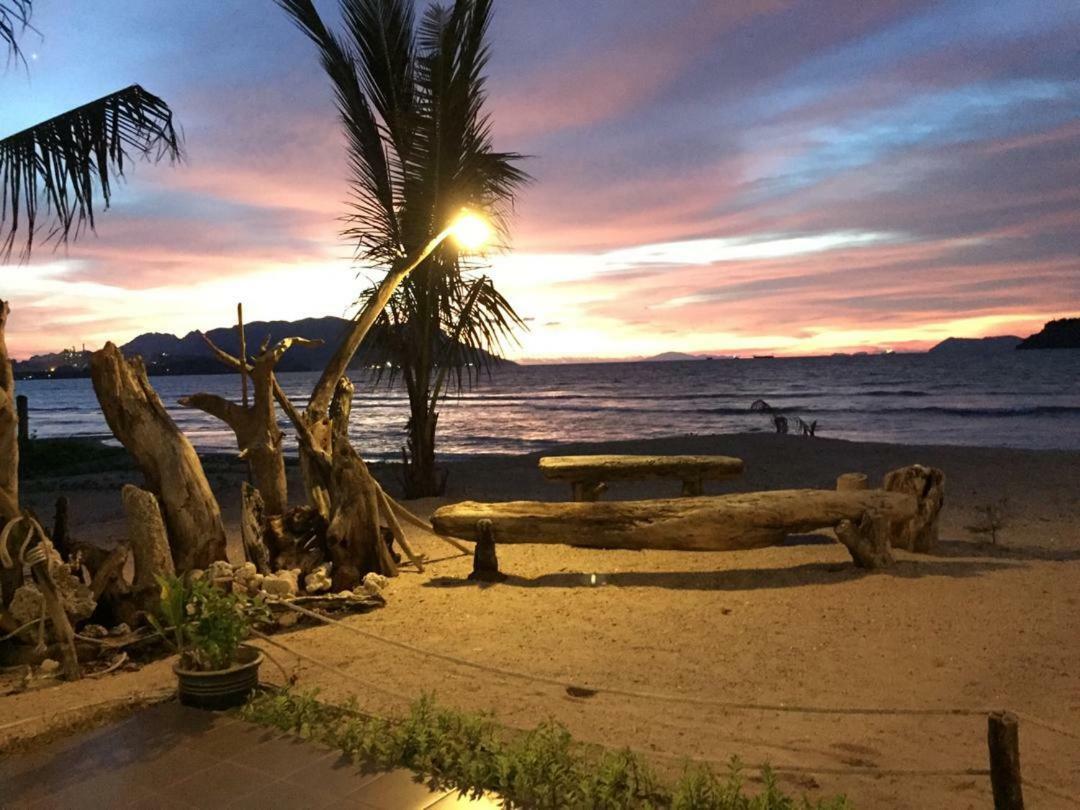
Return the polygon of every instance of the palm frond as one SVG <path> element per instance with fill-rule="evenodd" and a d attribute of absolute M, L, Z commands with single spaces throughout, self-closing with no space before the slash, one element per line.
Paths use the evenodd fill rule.
<path fill-rule="evenodd" d="M 174 127 L 172 111 L 165 101 L 136 84 L 0 140 L 0 255 L 8 258 L 24 223 L 27 235 L 22 255 L 28 256 L 33 246 L 42 204 L 51 221 L 43 241 L 65 242 L 78 236 L 84 227 L 95 229 L 95 199 L 99 194 L 105 210 L 110 206 L 113 179 L 123 177 L 132 152 L 145 159 L 182 159 L 181 141 Z"/>
<path fill-rule="evenodd" d="M 31 26 L 29 22 L 32 12 L 32 0 L 0 0 L 0 41 L 6 42 L 9 50 L 9 58 L 22 59 L 21 50 L 16 37 Z"/>
<path fill-rule="evenodd" d="M 348 141 L 348 158 L 353 180 L 350 220 L 365 222 L 365 228 L 345 231 L 356 240 L 358 259 L 377 264 L 390 263 L 401 253 L 401 243 L 396 216 L 396 201 L 381 130 L 361 86 L 357 73 L 356 56 L 327 29 L 311 0 L 277 0 L 278 4 L 291 16 L 294 22 L 319 49 L 322 66 L 334 85 L 336 102 Z"/>

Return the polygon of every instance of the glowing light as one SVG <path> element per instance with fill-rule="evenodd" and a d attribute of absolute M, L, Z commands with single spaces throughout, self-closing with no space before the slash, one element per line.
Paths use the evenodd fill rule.
<path fill-rule="evenodd" d="M 484 245 L 490 237 L 490 227 L 485 220 L 473 213 L 464 213 L 451 225 L 451 231 L 455 240 L 461 247 L 471 251 L 475 251 Z"/>

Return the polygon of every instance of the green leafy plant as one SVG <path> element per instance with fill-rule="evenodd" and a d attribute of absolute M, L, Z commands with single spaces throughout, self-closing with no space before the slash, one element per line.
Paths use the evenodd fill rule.
<path fill-rule="evenodd" d="M 238 593 L 227 593 L 206 579 L 186 580 L 175 576 L 157 577 L 162 590 L 157 615 L 147 617 L 152 625 L 180 654 L 183 666 L 200 671 L 210 671 L 226 669 L 237 662 L 237 652 L 241 643 L 248 637 L 251 624 L 256 621 L 267 621 L 270 614 L 261 599 L 251 599 Z"/>
<path fill-rule="evenodd" d="M 608 751 L 575 743 L 566 728 L 551 720 L 528 732 L 517 732 L 498 726 L 491 715 L 459 712 L 442 708 L 428 695 L 415 702 L 406 716 L 394 719 L 366 716 L 352 703 L 340 707 L 318 701 L 317 692 L 300 693 L 287 690 L 258 694 L 240 711 L 245 719 L 296 733 L 342 750 L 357 760 L 384 768 L 405 767 L 427 776 L 436 786 L 456 788 L 463 795 L 478 797 L 488 791 L 498 794 L 506 808 L 614 810 L 624 808 L 666 808 L 692 810 L 852 810 L 844 796 L 822 801 L 798 800 L 781 791 L 771 770 L 762 769 L 762 790 L 754 796 L 744 792 L 739 760 L 733 759 L 725 778 L 704 765 L 688 765 L 677 784 L 663 784 L 640 757 L 630 750 Z"/>

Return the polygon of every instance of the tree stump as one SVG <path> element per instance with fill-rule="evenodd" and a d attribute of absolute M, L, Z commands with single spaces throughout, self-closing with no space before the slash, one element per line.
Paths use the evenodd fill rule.
<path fill-rule="evenodd" d="M 266 528 L 265 518 L 266 512 L 263 500 L 258 490 L 246 482 L 242 482 L 241 536 L 247 560 L 254 564 L 259 574 L 271 574 L 270 555 L 264 539 Z"/>
<path fill-rule="evenodd" d="M 333 563 L 332 586 L 334 591 L 350 590 L 361 584 L 364 573 L 374 572 L 387 576 L 397 576 L 397 568 L 382 538 L 379 520 L 379 501 L 376 485 L 359 456 L 340 432 L 334 435 L 331 477 L 329 494 L 331 506 L 329 525 L 327 531 L 327 549 Z"/>
<path fill-rule="evenodd" d="M 857 520 L 844 520 L 837 524 L 834 530 L 839 541 L 848 548 L 856 566 L 864 569 L 875 570 L 887 567 L 894 562 L 890 546 L 890 521 L 887 516 L 866 512 Z"/>
<path fill-rule="evenodd" d="M 160 500 L 176 570 L 181 572 L 208 567 L 212 561 L 225 558 L 226 538 L 219 508 L 195 450 L 168 414 L 149 381 L 141 358 L 126 359 L 112 342 L 92 354 L 90 363 L 93 385 L 107 422 L 114 435 L 126 448 L 145 478 L 147 486 Z"/>
<path fill-rule="evenodd" d="M 154 494 L 127 483 L 122 489 L 122 498 L 127 518 L 127 529 L 129 542 L 134 562 L 133 589 L 137 591 L 149 589 L 154 591 L 158 588 L 157 577 L 171 575 L 175 573 L 168 537 L 159 502 Z"/>
<path fill-rule="evenodd" d="M 945 474 L 940 469 L 918 465 L 912 465 L 888 472 L 883 480 L 885 491 L 908 494 L 915 497 L 917 504 L 916 513 L 898 527 L 892 541 L 894 547 L 919 553 L 934 553 L 939 535 L 939 517 L 944 501 Z"/>

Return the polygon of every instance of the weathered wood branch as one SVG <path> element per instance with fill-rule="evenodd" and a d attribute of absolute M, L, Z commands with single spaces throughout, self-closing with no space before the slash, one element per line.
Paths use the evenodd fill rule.
<path fill-rule="evenodd" d="M 20 515 L 19 506 L 18 473 L 19 460 L 18 423 L 16 404 L 15 384 L 12 366 L 6 346 L 6 325 L 10 310 L 8 302 L 0 300 L 0 525 Z"/>
<path fill-rule="evenodd" d="M 133 590 L 137 592 L 156 592 L 158 588 L 157 577 L 172 575 L 175 571 L 165 524 L 158 498 L 151 492 L 127 483 L 122 489 L 121 494 L 126 515 L 128 538 L 134 562 Z"/>
<path fill-rule="evenodd" d="M 148 380 L 141 358 L 126 359 L 112 342 L 91 355 L 91 376 L 95 392 L 110 429 L 127 450 L 144 476 L 148 488 L 160 498 L 176 570 L 183 572 L 196 568 L 206 568 L 213 560 L 225 558 L 225 533 L 219 508 L 195 450 L 170 417 Z"/>
<path fill-rule="evenodd" d="M 258 490 L 246 482 L 242 483 L 241 536 L 247 560 L 254 564 L 257 572 L 264 575 L 271 572 L 270 555 L 264 539 L 266 528 L 266 512 L 263 500 Z"/>

